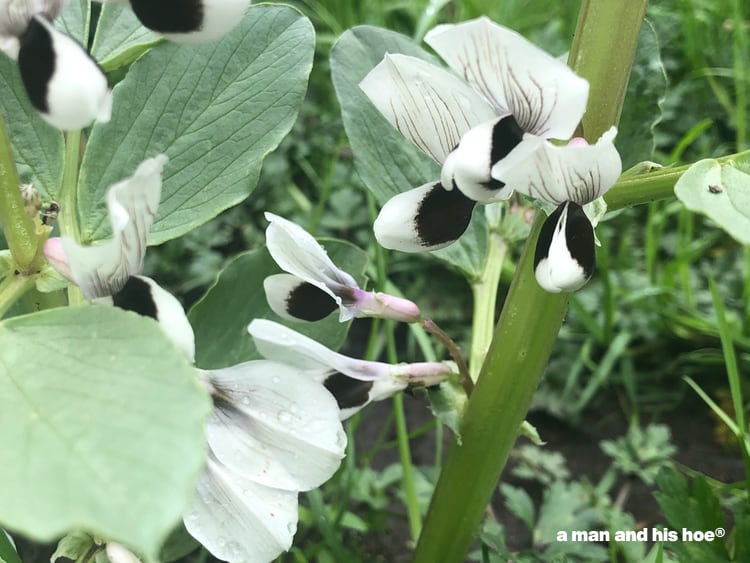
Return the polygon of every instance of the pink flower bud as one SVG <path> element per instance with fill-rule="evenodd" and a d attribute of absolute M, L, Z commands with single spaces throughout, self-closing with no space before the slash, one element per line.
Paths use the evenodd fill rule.
<path fill-rule="evenodd" d="M 568 143 L 568 146 L 573 147 L 580 147 L 589 146 L 589 143 L 584 138 L 580 137 L 575 137 L 571 139 L 570 139 Z"/>
<path fill-rule="evenodd" d="M 358 311 L 360 316 L 367 316 L 378 317 L 403 322 L 418 322 L 421 318 L 421 314 L 417 305 L 411 301 L 380 292 L 368 292 L 358 288 L 353 290 L 353 295 L 354 305 Z"/>
<path fill-rule="evenodd" d="M 62 239 L 59 237 L 52 237 L 45 242 L 43 250 L 46 257 L 52 267 L 59 273 L 71 282 L 75 282 L 69 263 L 62 244 Z"/>

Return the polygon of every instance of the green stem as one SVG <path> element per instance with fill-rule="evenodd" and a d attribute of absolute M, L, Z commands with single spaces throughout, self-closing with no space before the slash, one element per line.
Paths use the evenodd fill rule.
<path fill-rule="evenodd" d="M 740 151 L 746 148 L 747 92 L 745 61 L 747 54 L 747 30 L 743 13 L 743 0 L 732 0 L 734 26 L 733 33 L 733 72 L 735 96 L 735 107 L 734 120 L 736 128 L 736 142 L 737 150 Z"/>
<path fill-rule="evenodd" d="M 489 242 L 487 255 L 483 269 L 478 279 L 472 283 L 473 302 L 472 335 L 469 364 L 469 372 L 473 381 L 477 380 L 492 339 L 496 306 L 497 290 L 507 249 L 507 245 L 503 238 L 492 229 L 489 235 Z"/>
<path fill-rule="evenodd" d="M 410 452 L 408 428 L 406 421 L 403 403 L 403 396 L 399 393 L 392 398 L 400 461 L 402 468 L 402 486 L 405 497 L 405 503 L 412 541 L 417 542 L 421 532 L 422 525 L 413 466 Z M 380 245 L 375 245 L 376 250 L 377 280 L 376 286 L 380 292 L 384 289 L 386 282 L 386 252 Z M 398 362 L 392 321 L 386 321 L 384 325 L 386 333 L 386 346 L 388 361 L 393 364 Z M 374 198 L 368 193 L 368 205 L 372 222 L 377 215 Z"/>
<path fill-rule="evenodd" d="M 65 144 L 64 169 L 60 194 L 60 210 L 58 221 L 61 234 L 80 242 L 77 208 L 77 189 L 80 161 L 81 139 L 81 131 L 72 131 L 65 134 Z"/>
<path fill-rule="evenodd" d="M 464 560 L 526 414 L 534 391 L 544 370 L 567 308 L 568 295 L 546 293 L 537 285 L 533 271 L 533 256 L 536 242 L 544 217 L 538 214 L 520 260 L 474 393 L 469 400 L 461 426 L 462 445 L 452 442 L 437 485 L 414 557 L 414 563 L 456 563 Z M 590 82 L 590 98 L 582 126 L 588 140 L 595 140 L 618 120 L 647 0 L 583 0 L 570 59 L 573 69 Z"/>
<path fill-rule="evenodd" d="M 0 318 L 2 318 L 8 310 L 13 305 L 29 290 L 34 286 L 35 281 L 33 277 L 28 276 L 20 274 L 9 274 L 0 284 Z"/>
<path fill-rule="evenodd" d="M 714 279 L 710 276 L 709 283 L 716 312 L 723 354 L 725 361 L 729 386 L 734 410 L 734 414 L 737 425 L 737 438 L 739 443 L 745 469 L 747 490 L 750 496 L 750 453 L 746 446 L 747 434 L 748 430 L 746 424 L 740 376 L 730 327 L 727 321 L 723 303 Z"/>
<path fill-rule="evenodd" d="M 674 186 L 681 176 L 689 169 L 691 165 L 669 168 L 662 168 L 648 173 L 632 175 L 625 174 L 604 196 L 607 206 L 610 211 L 632 206 L 644 204 L 673 197 L 674 193 Z M 715 159 L 719 164 L 730 163 L 736 160 L 742 160 L 750 158 L 750 151 L 743 152 L 729 155 Z"/>
<path fill-rule="evenodd" d="M 12 256 L 17 267 L 22 272 L 29 272 L 35 269 L 39 247 L 39 240 L 32 219 L 27 215 L 20 189 L 20 182 L 12 152 L 11 144 L 7 133 L 2 115 L 0 115 L 0 222 L 3 228 L 3 232 Z"/>

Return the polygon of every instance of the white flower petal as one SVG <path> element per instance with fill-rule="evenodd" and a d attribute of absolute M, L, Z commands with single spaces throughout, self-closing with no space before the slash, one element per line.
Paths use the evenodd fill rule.
<path fill-rule="evenodd" d="M 327 317 L 330 313 L 339 308 L 340 299 L 333 297 L 327 288 L 312 284 L 291 274 L 276 274 L 265 278 L 263 284 L 268 304 L 275 313 L 285 320 L 298 321 L 316 321 Z"/>
<path fill-rule="evenodd" d="M 94 120 L 105 122 L 109 120 L 111 111 L 111 93 L 108 87 L 106 76 L 96 63 L 79 43 L 54 27 L 43 16 L 35 16 L 20 39 L 18 63 L 21 76 L 30 101 L 48 123 L 62 130 L 77 130 L 90 125 Z"/>
<path fill-rule="evenodd" d="M 582 205 L 601 197 L 615 183 L 621 172 L 621 159 L 613 143 L 617 130 L 613 127 L 600 137 L 596 144 L 585 146 L 556 146 L 538 137 L 528 136 L 506 157 L 492 167 L 492 177 L 504 183 L 512 189 L 540 200 L 558 205 L 566 201 L 573 201 Z"/>
<path fill-rule="evenodd" d="M 507 199 L 513 191 L 504 184 L 492 178 L 491 174 L 492 166 L 510 153 L 521 141 L 524 135 L 512 115 L 498 119 L 494 119 L 476 126 L 463 136 L 458 146 L 447 158 L 441 172 L 441 183 L 448 188 L 455 186 L 465 195 L 473 200 L 483 202 Z"/>
<path fill-rule="evenodd" d="M 388 398 L 407 387 L 406 380 L 400 381 L 390 377 L 381 378 L 374 381 L 363 381 L 352 378 L 338 372 L 318 372 L 311 375 L 323 383 L 325 387 L 334 397 L 340 410 L 340 419 L 345 420 L 361 410 L 370 403 Z"/>
<path fill-rule="evenodd" d="M 54 21 L 59 15 L 68 3 L 69 0 L 0 0 L 0 35 L 7 36 L 21 36 L 27 27 L 33 16 L 40 14 L 44 14 L 50 21 Z"/>
<path fill-rule="evenodd" d="M 297 492 L 269 488 L 235 474 L 209 456 L 207 466 L 198 483 L 191 508 L 183 519 L 187 531 L 216 557 L 231 563 L 267 563 L 291 547 L 293 537 L 297 527 L 298 515 Z"/>
<path fill-rule="evenodd" d="M 248 325 L 248 331 L 253 338 L 257 349 L 265 358 L 276 361 L 305 370 L 333 370 L 338 371 L 356 379 L 367 381 L 389 376 L 391 367 L 387 364 L 354 359 L 335 352 L 315 341 L 281 324 L 264 319 L 255 319 Z"/>
<path fill-rule="evenodd" d="M 449 153 L 457 146 L 462 135 L 476 125 L 497 116 L 489 104 L 462 80 L 444 69 L 414 57 L 398 54 L 388 55 L 360 82 L 360 87 L 372 102 L 396 129 L 441 165 Z"/>
<path fill-rule="evenodd" d="M 194 363 L 195 345 L 194 333 L 183 308 L 179 301 L 170 293 L 165 290 L 152 279 L 145 276 L 131 276 L 121 290 L 112 296 L 94 299 L 93 302 L 111 305 L 156 319 L 162 330 L 185 355 L 189 362 Z"/>
<path fill-rule="evenodd" d="M 93 246 L 82 246 L 68 238 L 63 238 L 63 247 L 74 280 L 87 299 L 113 295 L 123 287 L 130 276 L 141 273 L 147 242 L 148 232 L 156 214 L 161 194 L 161 172 L 168 158 L 163 155 L 159 155 L 141 163 L 131 177 L 110 187 L 107 193 L 107 202 L 113 234 L 113 238 L 102 244 Z M 63 210 L 63 212 L 75 212 L 75 210 Z"/>
<path fill-rule="evenodd" d="M 340 303 L 339 299 L 334 292 L 340 286 L 358 288 L 357 283 L 351 275 L 338 268 L 331 260 L 322 246 L 306 231 L 298 225 L 279 216 L 266 212 L 265 217 L 270 222 L 266 230 L 266 242 L 269 252 L 281 269 L 308 282 L 325 291 Z"/>
<path fill-rule="evenodd" d="M 440 182 L 431 183 L 400 193 L 388 200 L 381 210 L 374 224 L 374 234 L 380 245 L 386 248 L 409 252 L 421 252 L 443 248 L 455 242 L 466 230 L 470 222 L 475 203 L 458 190 L 445 190 Z"/>
<path fill-rule="evenodd" d="M 548 138 L 567 139 L 572 135 L 585 111 L 589 87 L 588 82 L 578 76 L 564 64 L 537 47 L 515 32 L 497 24 L 484 17 L 461 23 L 437 26 L 426 35 L 425 40 L 449 65 L 490 100 L 499 115 L 512 114 L 523 129 L 527 132 Z"/>
<path fill-rule="evenodd" d="M 555 293 L 562 291 L 571 292 L 581 288 L 591 277 L 595 264 L 594 235 L 592 225 L 580 206 L 571 202 L 566 202 L 558 207 L 546 220 L 538 237 L 534 261 L 535 276 L 540 286 L 548 292 Z"/>
<path fill-rule="evenodd" d="M 129 0 L 135 14 L 144 26 L 161 34 L 173 41 L 184 44 L 199 44 L 220 38 L 233 29 L 242 19 L 251 0 L 186 0 L 178 11 L 172 8 L 177 5 L 173 0 Z"/>
<path fill-rule="evenodd" d="M 214 409 L 206 426 L 208 444 L 219 461 L 243 477 L 265 485 L 287 490 L 308 490 L 318 486 L 330 478 L 337 469 L 344 455 L 346 436 L 339 421 L 337 403 L 326 389 L 297 368 L 271 361 L 251 361 L 228 368 L 206 372 L 214 390 Z"/>

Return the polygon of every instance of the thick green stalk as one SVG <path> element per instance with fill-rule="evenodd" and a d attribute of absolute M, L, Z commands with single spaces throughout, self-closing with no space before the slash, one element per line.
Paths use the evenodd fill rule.
<path fill-rule="evenodd" d="M 25 293 L 33 287 L 35 282 L 34 278 L 21 274 L 9 274 L 0 284 L 0 318 L 2 318 L 10 307 L 14 305 Z"/>
<path fill-rule="evenodd" d="M 568 297 L 564 294 L 548 294 L 539 288 L 532 271 L 535 242 L 543 220 L 541 213 L 536 219 L 520 261 L 475 390 L 470 399 L 461 426 L 462 445 L 452 443 L 437 485 L 414 558 L 415 563 L 457 563 L 463 561 L 494 490 L 548 359 L 566 310 Z M 618 121 L 647 0 L 583 0 L 570 57 L 571 65 L 578 74 L 589 80 L 591 86 L 587 112 L 583 124 L 585 135 L 590 142 Z"/>
<path fill-rule="evenodd" d="M 22 196 L 19 187 L 20 183 L 10 143 L 2 116 L 0 114 L 0 222 L 3 228 L 3 232 L 12 256 L 19 271 L 26 273 L 30 271 L 37 255 L 39 243 L 32 219 L 26 213 Z"/>

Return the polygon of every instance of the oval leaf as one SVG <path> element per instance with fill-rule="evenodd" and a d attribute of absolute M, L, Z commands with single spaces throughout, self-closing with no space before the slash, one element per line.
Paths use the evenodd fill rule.
<path fill-rule="evenodd" d="M 161 40 L 160 36 L 144 27 L 135 16 L 130 8 L 115 4 L 103 4 L 99 18 L 91 50 L 92 54 L 106 72 L 120 67 L 135 59 L 152 45 Z"/>
<path fill-rule="evenodd" d="M 57 200 L 62 178 L 64 154 L 63 134 L 42 120 L 37 111 L 31 106 L 21 80 L 17 64 L 0 54 L 0 109 L 4 118 L 14 158 L 20 178 L 21 183 L 30 183 L 36 188 L 44 200 Z"/>
<path fill-rule="evenodd" d="M 342 118 L 355 158 L 356 168 L 366 185 L 381 205 L 396 194 L 438 179 L 440 175 L 440 166 L 399 133 L 380 113 L 361 90 L 359 84 L 369 71 L 381 61 L 385 53 L 402 53 L 440 64 L 437 60 L 415 44 L 407 37 L 392 31 L 370 26 L 359 26 L 345 32 L 332 48 L 330 60 L 333 83 L 342 109 Z M 476 211 L 467 232 L 455 243 L 446 249 L 435 252 L 435 256 L 456 267 L 471 279 L 479 275 L 484 259 L 487 237 L 483 213 Z"/>
<path fill-rule="evenodd" d="M 0 322 L 0 483 L 0 524 L 46 542 L 79 527 L 108 539 L 125 543 L 152 556 L 186 509 L 205 458 L 204 424 L 211 404 L 197 382 L 195 371 L 153 320 L 110 307 L 92 306 L 57 309 Z"/>
<path fill-rule="evenodd" d="M 196 364 L 205 369 L 215 369 L 229 366 L 244 361 L 260 358 L 252 339 L 247 332 L 247 325 L 255 318 L 266 318 L 279 322 L 333 349 L 337 349 L 342 345 L 350 323 L 339 323 L 337 310 L 323 320 L 315 323 L 291 322 L 279 318 L 268 306 L 263 288 L 263 279 L 281 271 L 270 256 L 267 250 L 263 248 L 236 257 L 222 271 L 214 284 L 188 314 L 195 331 L 196 341 Z M 347 242 L 328 240 L 323 244 L 334 263 L 344 266 L 362 287 L 365 279 L 364 272 L 367 259 L 365 252 Z"/>
<path fill-rule="evenodd" d="M 737 169 L 731 164 L 722 164 L 712 159 L 705 159 L 694 164 L 681 176 L 675 186 L 675 194 L 686 207 L 695 212 L 707 215 L 731 236 L 743 244 L 750 244 L 750 175 Z"/>
<path fill-rule="evenodd" d="M 219 41 L 194 48 L 164 43 L 153 48 L 132 65 L 124 80 L 115 87 L 111 123 L 94 125 L 82 166 L 78 189 L 81 232 L 85 242 L 107 238 L 110 229 L 104 204 L 107 187 L 122 179 L 122 170 L 134 170 L 140 161 L 163 152 L 171 159 L 165 170 L 161 205 L 150 235 L 150 244 L 157 244 L 184 234 L 247 197 L 257 183 L 263 157 L 276 147 L 293 125 L 303 99 L 312 63 L 315 36 L 310 22 L 291 7 L 260 5 L 249 9 L 244 19 L 234 31 Z"/>

